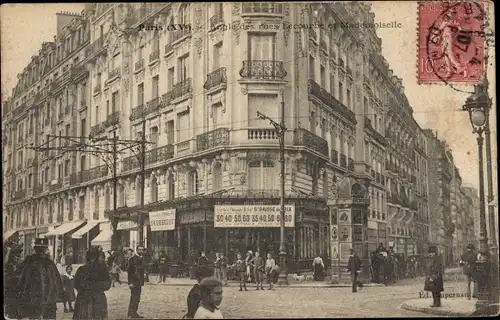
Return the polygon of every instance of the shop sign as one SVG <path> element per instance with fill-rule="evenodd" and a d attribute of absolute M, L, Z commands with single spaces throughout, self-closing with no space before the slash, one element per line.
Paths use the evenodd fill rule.
<path fill-rule="evenodd" d="M 133 229 L 138 227 L 138 226 L 137 222 L 133 221 L 119 221 L 117 225 L 117 230 L 128 230 Z"/>
<path fill-rule="evenodd" d="M 151 231 L 158 231 L 175 230 L 176 209 L 169 209 L 167 210 L 163 210 L 149 213 L 149 220 Z"/>
<path fill-rule="evenodd" d="M 274 227 L 280 227 L 280 205 L 214 205 L 214 227 L 218 228 L 259 227 L 257 228 Z M 285 227 L 295 227 L 295 205 L 285 205 Z"/>

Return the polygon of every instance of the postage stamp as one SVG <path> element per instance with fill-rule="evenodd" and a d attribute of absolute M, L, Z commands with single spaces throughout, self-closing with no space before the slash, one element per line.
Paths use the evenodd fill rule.
<path fill-rule="evenodd" d="M 471 1 L 469 2 L 423 2 L 419 4 L 418 17 L 418 83 L 476 83 L 481 80 L 484 72 L 485 40 L 485 23 L 486 16 L 483 2 Z"/>

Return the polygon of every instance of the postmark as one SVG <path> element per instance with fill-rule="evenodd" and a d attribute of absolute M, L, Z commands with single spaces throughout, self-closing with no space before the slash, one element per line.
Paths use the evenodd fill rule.
<path fill-rule="evenodd" d="M 454 83 L 473 84 L 481 81 L 485 68 L 484 60 L 485 54 L 485 22 L 486 17 L 483 2 L 424 2 L 419 4 L 418 21 L 418 83 L 444 83 L 449 84 Z"/>

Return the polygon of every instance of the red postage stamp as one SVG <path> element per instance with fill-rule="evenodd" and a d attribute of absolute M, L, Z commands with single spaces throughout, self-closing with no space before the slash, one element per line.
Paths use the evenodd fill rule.
<path fill-rule="evenodd" d="M 481 80 L 484 72 L 485 40 L 485 23 L 486 15 L 483 2 L 472 1 L 468 2 L 425 2 L 419 3 L 418 18 L 418 83 L 476 83 Z"/>

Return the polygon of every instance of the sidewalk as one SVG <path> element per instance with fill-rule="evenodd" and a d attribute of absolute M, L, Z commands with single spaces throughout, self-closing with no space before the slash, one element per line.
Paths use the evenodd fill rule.
<path fill-rule="evenodd" d="M 450 299 L 442 299 L 442 307 L 429 307 L 432 303 L 432 298 L 428 299 L 415 299 L 404 302 L 401 306 L 402 309 L 436 315 L 443 316 L 458 316 L 456 317 L 470 316 L 474 313 L 475 309 L 476 299 L 467 300 L 466 298 Z"/>

